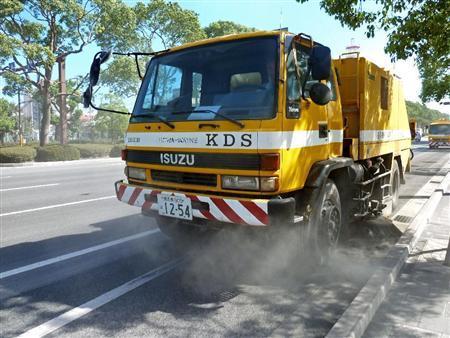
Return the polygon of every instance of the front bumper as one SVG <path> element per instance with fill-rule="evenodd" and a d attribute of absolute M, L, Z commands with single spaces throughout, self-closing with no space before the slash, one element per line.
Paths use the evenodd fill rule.
<path fill-rule="evenodd" d="M 429 141 L 429 145 L 432 147 L 441 146 L 450 146 L 450 140 L 448 139 L 430 139 Z"/>
<path fill-rule="evenodd" d="M 156 196 L 161 193 L 185 197 L 189 198 L 192 203 L 192 213 L 194 218 L 205 219 L 212 221 L 254 226 L 266 226 L 289 222 L 294 220 L 295 202 L 294 198 L 276 199 L 243 199 L 225 198 L 221 196 L 216 196 L 193 194 L 187 194 L 174 191 L 163 191 L 145 187 L 131 185 L 118 180 L 115 184 L 117 199 L 127 204 L 141 207 L 145 213 L 154 212 L 157 214 L 159 209 Z"/>

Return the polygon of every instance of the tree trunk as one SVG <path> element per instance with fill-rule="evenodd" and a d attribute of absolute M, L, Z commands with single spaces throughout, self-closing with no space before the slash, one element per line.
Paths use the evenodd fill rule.
<path fill-rule="evenodd" d="M 45 77 L 43 81 L 43 84 L 41 92 L 42 94 L 42 116 L 40 134 L 40 146 L 43 146 L 47 144 L 49 139 L 50 119 L 50 109 L 51 101 L 49 88 L 50 86 L 50 82 L 52 71 L 52 67 L 47 67 L 45 71 Z"/>
<path fill-rule="evenodd" d="M 67 95 L 66 84 L 65 58 L 58 58 L 59 84 L 59 97 L 60 119 L 60 135 L 59 140 L 61 144 L 67 144 L 68 139 L 67 130 L 67 110 L 66 99 Z"/>

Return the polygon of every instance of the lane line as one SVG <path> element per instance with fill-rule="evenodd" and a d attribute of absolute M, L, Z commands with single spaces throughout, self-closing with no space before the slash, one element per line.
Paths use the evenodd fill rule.
<path fill-rule="evenodd" d="M 8 216 L 13 215 L 32 212 L 37 211 L 50 209 L 74 205 L 103 200 L 114 198 L 116 198 L 116 195 L 110 195 L 112 196 L 107 196 L 91 199 L 83 200 L 72 202 L 60 204 L 53 205 L 37 208 L 23 210 L 0 214 L 0 217 Z"/>
<path fill-rule="evenodd" d="M 97 163 L 83 164 L 77 163 L 69 165 L 68 164 L 54 165 L 31 166 L 8 167 L 0 167 L 0 168 L 4 170 L 8 169 L 14 172 L 21 171 L 25 171 L 29 169 L 36 169 L 36 171 L 40 171 L 37 169 L 44 169 L 42 170 L 53 169 L 59 170 L 62 169 L 80 169 L 87 168 L 85 169 L 96 168 L 101 168 L 109 166 L 116 166 L 121 165 L 125 166 L 125 162 L 118 163 L 114 163 L 116 162 L 110 163 L 107 162 L 103 163 Z M 12 172 L 8 172 L 9 175 Z"/>
<path fill-rule="evenodd" d="M 74 321 L 96 309 L 141 286 L 160 276 L 173 270 L 182 264 L 186 260 L 182 258 L 178 258 L 127 282 L 97 297 L 54 318 L 38 326 L 27 331 L 19 336 L 20 338 L 31 337 L 42 337 Z"/>
<path fill-rule="evenodd" d="M 9 277 L 25 272 L 26 272 L 46 266 L 64 261 L 70 259 L 83 255 L 107 248 L 130 241 L 137 239 L 155 234 L 160 232 L 159 229 L 153 229 L 151 230 L 132 235 L 108 242 L 90 247 L 80 250 L 45 260 L 41 261 L 17 268 L 5 271 L 0 273 L 0 280 Z"/>
<path fill-rule="evenodd" d="M 20 187 L 12 188 L 0 189 L 0 192 L 3 192 L 17 190 L 30 189 L 43 187 L 47 187 L 60 185 L 60 183 L 53 183 L 49 184 L 46 184 L 30 186 Z"/>

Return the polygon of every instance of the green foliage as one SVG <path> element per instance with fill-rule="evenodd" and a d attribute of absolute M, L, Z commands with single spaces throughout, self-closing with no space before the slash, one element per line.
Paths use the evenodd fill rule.
<path fill-rule="evenodd" d="M 11 147 L 4 147 L 0 148 L 0 163 L 19 163 L 24 162 L 33 161 L 36 155 L 36 151 L 34 147 L 26 146 L 21 147 L 19 146 L 13 146 Z"/>
<path fill-rule="evenodd" d="M 65 161 L 76 160 L 80 159 L 80 152 L 77 148 L 72 145 L 63 145 L 56 144 L 52 145 L 47 145 L 43 147 L 39 147 L 37 150 L 36 158 L 35 160 L 39 162 L 56 161 Z"/>
<path fill-rule="evenodd" d="M 69 132 L 71 136 L 78 134 L 81 130 L 81 128 L 82 124 L 80 119 L 83 113 L 82 109 L 75 109 L 71 114 L 68 123 Z"/>
<path fill-rule="evenodd" d="M 437 110 L 429 109 L 424 105 L 416 102 L 406 101 L 406 106 L 409 119 L 410 118 L 415 118 L 417 123 L 417 127 L 424 127 L 430 124 L 434 120 L 442 118 L 448 118 L 448 116 L 442 113 Z"/>
<path fill-rule="evenodd" d="M 205 37 L 204 33 L 200 25 L 197 12 L 183 9 L 178 3 L 161 0 L 152 0 L 147 4 L 138 2 L 134 8 L 135 14 L 137 19 L 136 26 L 140 37 L 138 43 L 145 43 L 141 47 L 156 39 L 160 40 L 165 49 L 177 45 L 201 39 Z"/>
<path fill-rule="evenodd" d="M 14 105 L 3 98 L 0 98 L 0 136 L 2 144 L 5 133 L 10 132 L 13 130 L 16 124 L 16 120 L 13 116 L 14 109 Z"/>
<path fill-rule="evenodd" d="M 100 133 L 106 133 L 111 140 L 112 143 L 115 143 L 123 139 L 126 130 L 128 125 L 129 117 L 128 115 L 125 115 L 102 111 L 99 110 L 95 118 L 95 130 Z M 107 98 L 110 101 L 106 104 L 101 105 L 101 109 L 102 108 L 110 109 L 120 111 L 126 111 L 126 108 L 121 100 L 117 97 L 109 95 Z"/>
<path fill-rule="evenodd" d="M 368 37 L 374 37 L 376 29 L 382 29 L 388 33 L 388 41 L 385 51 L 391 55 L 393 59 L 405 59 L 409 57 L 415 57 L 422 80 L 422 92 L 421 97 L 423 101 L 435 100 L 439 101 L 450 96 L 450 55 L 450 6 L 448 0 L 388 0 L 384 1 L 348 0 L 321 0 L 320 5 L 324 10 L 349 28 L 354 29 L 365 26 Z M 302 3 L 310 0 L 296 0 Z"/>
<path fill-rule="evenodd" d="M 252 32 L 256 31 L 256 28 L 250 27 L 245 26 L 231 21 L 224 21 L 220 20 L 211 23 L 206 27 L 204 29 L 206 36 L 209 38 L 217 37 L 225 35 L 241 33 Z"/>
<path fill-rule="evenodd" d="M 132 49 L 142 51 L 153 51 L 152 47 L 155 41 L 160 42 L 164 47 L 164 49 L 181 44 L 205 38 L 205 34 L 200 25 L 198 18 L 198 14 L 192 11 L 183 9 L 178 3 L 159 0 L 152 0 L 147 4 L 139 2 L 133 8 L 133 15 L 130 15 L 130 23 L 134 28 L 130 30 L 130 34 L 123 34 L 114 40 L 110 32 L 105 31 L 99 44 L 110 50 L 111 45 L 116 45 L 118 49 L 125 52 Z M 101 75 L 100 84 L 108 86 L 114 93 L 123 97 L 127 97 L 136 96 L 140 83 L 134 58 L 116 56 L 107 68 L 103 69 Z M 149 61 L 149 57 L 139 57 L 141 73 L 145 70 L 146 63 Z"/>
<path fill-rule="evenodd" d="M 32 1 L 4 0 L 1 5 L 0 16 L 0 74 L 7 82 L 4 92 L 11 95 L 18 84 L 25 81 L 28 87 L 33 86 L 41 97 L 43 119 L 41 125 L 41 143 L 46 143 L 50 121 L 50 107 L 51 101 L 55 102 L 55 93 L 51 92 L 52 72 L 56 61 L 65 59 L 70 55 L 79 53 L 89 44 L 96 40 L 104 45 L 112 39 L 126 41 L 134 34 L 135 23 L 133 10 L 119 0 L 46 0 Z M 6 66 L 12 61 L 16 63 L 15 69 L 11 70 Z"/>
<path fill-rule="evenodd" d="M 112 147 L 110 152 L 109 155 L 111 157 L 119 157 L 121 156 L 121 152 L 125 147 L 125 145 L 123 144 L 121 145 L 116 145 Z"/>
<path fill-rule="evenodd" d="M 140 80 L 137 71 L 134 59 L 129 57 L 124 56 L 122 57 L 115 57 L 108 67 L 101 72 L 100 85 L 106 85 L 117 95 L 124 97 L 136 96 L 140 85 Z M 142 64 L 140 68 L 142 72 L 145 68 L 145 64 Z M 144 58 L 143 57 L 139 60 L 142 62 Z"/>
<path fill-rule="evenodd" d="M 89 158 L 108 157 L 111 151 L 112 147 L 112 145 L 104 144 L 72 144 L 72 146 L 73 146 L 79 150 L 81 159 L 82 158 Z"/>

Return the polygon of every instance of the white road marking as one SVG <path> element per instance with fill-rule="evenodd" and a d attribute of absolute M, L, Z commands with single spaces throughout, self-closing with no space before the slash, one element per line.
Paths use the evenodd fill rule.
<path fill-rule="evenodd" d="M 22 338 L 27 337 L 42 337 L 74 321 L 96 309 L 110 302 L 156 278 L 174 269 L 183 263 L 184 259 L 178 258 L 127 282 L 97 297 L 50 320 L 34 328 L 27 331 L 18 337 Z"/>
<path fill-rule="evenodd" d="M 76 257 L 97 251 L 107 248 L 130 241 L 155 234 L 160 232 L 159 229 L 153 229 L 151 230 L 132 235 L 108 242 L 90 247 L 70 253 L 34 263 L 28 265 L 13 269 L 2 272 L 0 272 L 0 280 L 9 277 L 25 272 L 26 272 L 46 266 L 57 263 Z"/>
<path fill-rule="evenodd" d="M 60 184 L 61 183 L 52 183 L 50 184 L 46 184 L 30 186 L 21 187 L 11 188 L 4 189 L 0 189 L 0 192 L 3 192 L 17 190 L 29 189 L 45 187 L 56 186 Z"/>
<path fill-rule="evenodd" d="M 4 179 L 12 177 L 13 176 L 0 176 L 1 179 Z"/>
<path fill-rule="evenodd" d="M 0 217 L 8 216 L 13 215 L 32 212 L 37 211 L 55 208 L 68 206 L 80 204 L 97 201 L 102 200 L 110 199 L 112 198 L 116 198 L 116 195 L 110 195 L 112 196 L 108 196 L 91 199 L 83 200 L 72 202 L 60 204 L 53 205 L 37 208 L 23 210 L 0 214 Z"/>

